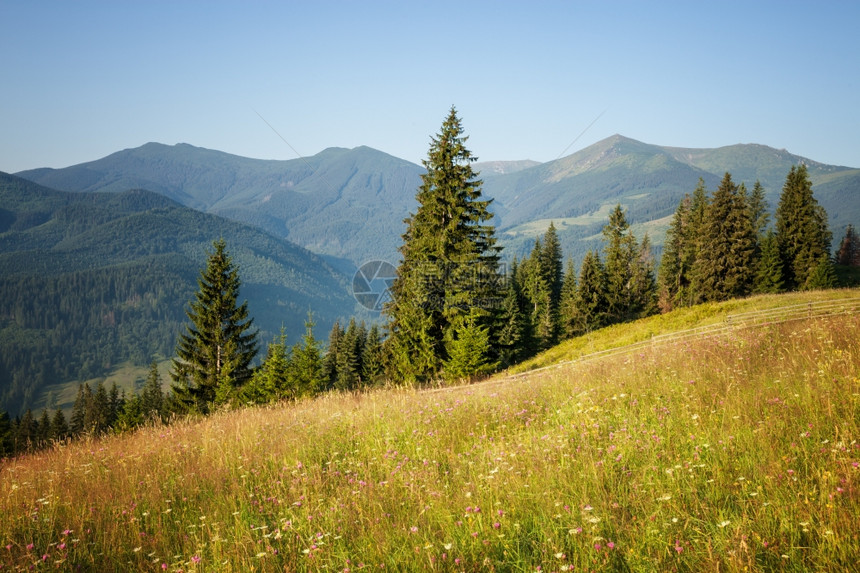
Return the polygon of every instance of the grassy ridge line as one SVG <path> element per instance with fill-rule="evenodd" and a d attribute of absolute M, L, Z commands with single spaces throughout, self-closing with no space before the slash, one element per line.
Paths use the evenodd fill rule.
<path fill-rule="evenodd" d="M 634 350 L 642 345 L 712 333 L 730 324 L 763 323 L 784 316 L 800 315 L 804 310 L 827 313 L 832 306 L 839 308 L 848 304 L 847 310 L 855 311 L 860 307 L 859 288 L 768 295 L 763 295 L 717 303 L 708 303 L 675 310 L 669 313 L 646 318 L 630 323 L 615 325 L 565 341 L 533 358 L 512 367 L 500 376 L 508 377 L 615 351 L 623 352 L 627 349 Z M 767 318 L 759 323 L 758 318 Z"/>

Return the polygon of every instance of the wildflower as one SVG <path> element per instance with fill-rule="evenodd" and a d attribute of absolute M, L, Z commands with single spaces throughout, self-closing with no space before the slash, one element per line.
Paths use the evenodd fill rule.
<path fill-rule="evenodd" d="M 683 548 L 678 540 L 676 540 L 675 547 L 674 546 L 675 551 L 679 554 L 683 552 Z"/>
<path fill-rule="evenodd" d="M 198 555 L 194 555 L 191 559 L 195 564 L 198 564 L 201 560 L 201 559 Z"/>
<path fill-rule="evenodd" d="M 610 549 L 610 550 L 615 548 L 615 546 L 614 542 L 610 541 L 607 544 L 607 548 Z"/>
<path fill-rule="evenodd" d="M 418 531 L 418 527 L 416 526 L 412 526 L 410 529 L 411 533 L 417 533 Z"/>
<path fill-rule="evenodd" d="M 730 522 L 729 520 L 723 520 L 725 521 L 721 521 L 718 525 L 719 528 L 724 528 L 731 523 Z"/>
<path fill-rule="evenodd" d="M 161 565 L 161 569 L 163 570 L 167 570 L 168 568 L 168 564 L 163 562 Z"/>
<path fill-rule="evenodd" d="M 494 522 L 493 524 L 493 528 L 495 529 L 499 529 L 501 526 L 502 525 L 498 522 Z"/>

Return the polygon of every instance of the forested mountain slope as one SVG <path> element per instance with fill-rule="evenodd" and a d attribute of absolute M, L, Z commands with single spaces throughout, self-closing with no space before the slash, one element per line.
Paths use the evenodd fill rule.
<path fill-rule="evenodd" d="M 243 281 L 241 296 L 249 301 L 250 310 L 267 341 L 283 327 L 291 341 L 296 342 L 311 309 L 322 333 L 337 319 L 354 315 L 355 307 L 347 279 L 309 251 L 251 227 L 181 206 L 173 200 L 150 191 L 134 190 L 117 193 L 71 193 L 52 190 L 14 176 L 0 173 L 0 405 L 0 409 L 15 413 L 34 404 L 45 385 L 102 376 L 118 363 L 129 360 L 144 365 L 154 358 L 172 356 L 175 337 L 186 321 L 184 310 L 196 287 L 197 276 L 214 239 L 225 238 Z"/>

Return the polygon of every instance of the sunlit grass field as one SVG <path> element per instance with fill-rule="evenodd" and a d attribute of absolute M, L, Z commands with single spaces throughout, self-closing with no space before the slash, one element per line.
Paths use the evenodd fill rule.
<path fill-rule="evenodd" d="M 849 314 L 735 329 L 723 334 L 637 348 L 634 352 L 578 362 L 516 378 L 437 390 L 388 389 L 353 395 L 331 395 L 295 404 L 228 412 L 96 441 L 74 443 L 0 464 L 0 570 L 161 571 L 852 571 L 860 565 L 860 315 Z"/>

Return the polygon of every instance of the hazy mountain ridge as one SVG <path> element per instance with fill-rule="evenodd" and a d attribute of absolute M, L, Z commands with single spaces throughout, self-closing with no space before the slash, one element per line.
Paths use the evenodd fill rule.
<path fill-rule="evenodd" d="M 151 143 L 88 163 L 57 170 L 40 169 L 21 173 L 23 177 L 71 191 L 94 190 L 123 190 L 129 186 L 148 188 L 192 207 L 256 226 L 323 255 L 348 259 L 355 265 L 374 259 L 397 260 L 404 219 L 413 211 L 423 167 L 367 147 L 330 148 L 310 157 L 283 161 L 250 159 L 184 144 L 169 146 Z M 763 145 L 742 144 L 710 149 L 694 149 L 653 145 L 616 134 L 559 160 L 542 163 L 527 161 L 478 162 L 474 166 L 484 181 L 484 194 L 493 200 L 494 221 L 508 256 L 528 251 L 534 238 L 543 232 L 550 221 L 557 221 L 564 251 L 578 259 L 586 249 L 600 245 L 596 240 L 607 207 L 622 203 L 632 224 L 649 227 L 658 249 L 666 222 L 684 194 L 692 192 L 701 177 L 712 190 L 726 171 L 751 188 L 757 178 L 764 185 L 771 208 L 775 208 L 788 168 L 801 162 L 807 164 L 817 197 L 827 210 L 836 235 L 847 224 L 860 222 L 860 169 L 827 165 Z"/>
<path fill-rule="evenodd" d="M 352 149 L 330 148 L 310 157 L 284 161 L 251 159 L 183 144 L 172 146 L 150 143 L 139 148 L 121 151 L 99 160 L 63 169 L 25 171 L 18 176 L 67 191 L 118 191 L 133 187 L 146 188 L 172 198 L 187 206 L 251 224 L 322 254 L 362 261 L 374 257 L 391 257 L 396 251 L 402 231 L 402 220 L 407 214 L 420 181 L 421 167 L 366 147 Z"/>

